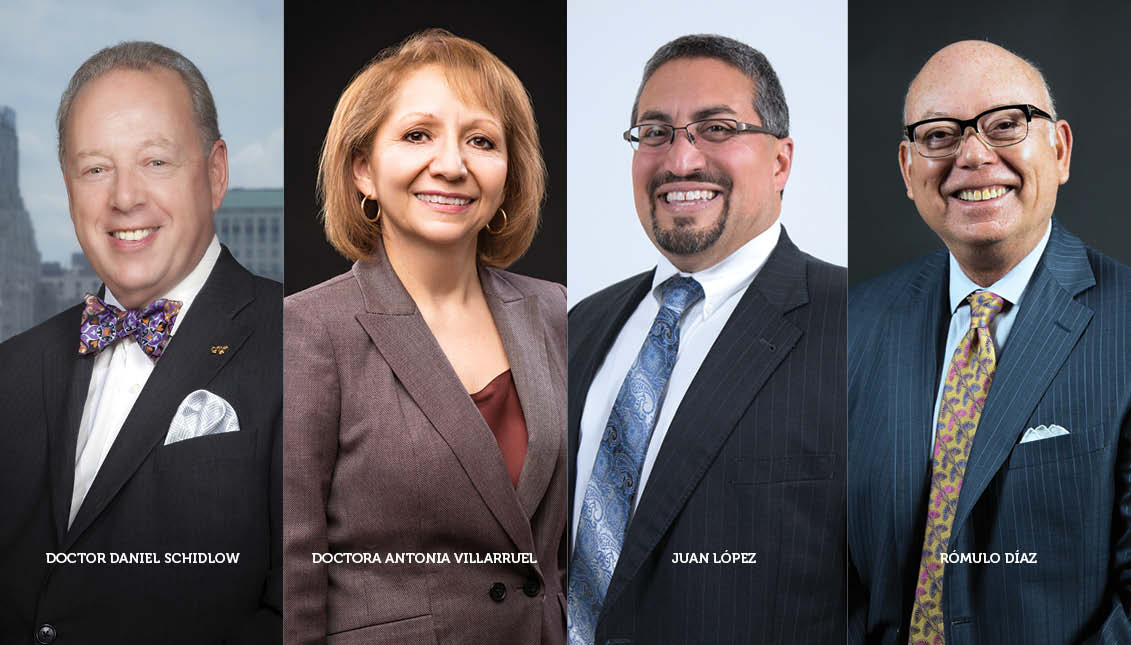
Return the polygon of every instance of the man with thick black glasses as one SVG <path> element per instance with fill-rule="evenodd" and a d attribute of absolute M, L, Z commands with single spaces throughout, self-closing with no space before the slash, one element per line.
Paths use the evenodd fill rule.
<path fill-rule="evenodd" d="M 784 94 L 774 70 L 760 52 L 727 37 L 683 36 L 661 47 L 647 64 L 625 139 L 633 149 L 632 173 L 637 215 L 659 254 L 656 267 L 584 299 L 569 314 L 569 425 L 571 513 L 568 606 L 570 645 L 649 643 L 833 643 L 844 639 L 845 270 L 808 256 L 793 245 L 779 222 L 782 194 L 791 169 L 793 149 Z"/>
<path fill-rule="evenodd" d="M 1068 180 L 1074 134 L 1066 121 L 1058 119 L 1048 85 L 1033 64 L 990 42 L 968 41 L 948 45 L 930 58 L 913 81 L 906 96 L 899 166 L 909 199 L 946 248 L 854 288 L 849 297 L 849 630 L 851 643 L 1131 643 L 1127 606 L 1131 577 L 1131 270 L 1081 243 L 1053 217 L 1057 191 Z"/>

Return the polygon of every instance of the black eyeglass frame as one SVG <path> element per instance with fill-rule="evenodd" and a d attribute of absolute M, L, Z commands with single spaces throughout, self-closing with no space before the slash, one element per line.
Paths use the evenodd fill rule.
<path fill-rule="evenodd" d="M 914 137 L 914 130 L 918 127 L 926 124 L 938 122 L 949 122 L 958 124 L 960 133 L 964 134 L 967 128 L 971 126 L 976 134 L 982 134 L 977 125 L 979 120 L 985 115 L 1002 110 L 1017 109 L 1022 111 L 1026 117 L 1026 136 L 1019 140 L 1011 143 L 997 145 L 980 136 L 979 139 L 991 147 L 1006 147 L 1018 144 L 1025 140 L 1028 135 L 1028 127 L 1034 117 L 1043 118 L 1055 123 L 1054 117 L 1047 112 L 1031 104 L 1019 104 L 994 107 L 984 111 L 970 119 L 964 120 L 948 117 L 937 117 L 916 122 L 905 126 L 905 135 L 915 148 L 917 153 L 926 158 L 940 158 L 949 156 L 957 151 L 961 143 L 961 138 L 953 150 L 945 154 L 937 155 L 927 155 L 920 151 Z"/>
<path fill-rule="evenodd" d="M 699 124 L 714 121 L 722 121 L 734 123 L 736 134 L 749 133 L 756 133 L 767 134 L 779 139 L 784 136 L 764 127 L 739 121 L 735 119 L 713 117 L 687 123 L 685 126 L 676 127 L 670 124 L 660 123 L 639 123 L 632 126 L 622 134 L 623 139 L 631 144 L 636 144 L 633 150 L 646 149 L 644 150 L 661 148 L 663 144 L 655 146 L 645 144 L 641 147 L 639 137 L 633 137 L 631 133 L 635 129 L 647 126 L 656 126 L 672 128 L 667 146 L 673 146 L 676 134 L 680 130 L 684 130 L 691 144 L 695 146 L 695 136 L 690 132 L 690 128 Z"/>

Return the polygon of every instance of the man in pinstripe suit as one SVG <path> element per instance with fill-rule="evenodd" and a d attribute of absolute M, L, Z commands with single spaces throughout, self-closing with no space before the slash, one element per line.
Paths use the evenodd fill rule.
<path fill-rule="evenodd" d="M 582 301 L 569 314 L 569 426 L 571 510 L 569 604 L 570 644 L 739 643 L 832 643 L 844 639 L 845 270 L 808 256 L 792 244 L 779 222 L 782 194 L 791 167 L 793 143 L 788 137 L 788 111 L 780 83 L 764 55 L 746 45 L 720 36 L 685 36 L 661 47 L 647 64 L 626 138 L 635 150 L 632 169 L 637 212 L 646 233 L 660 252 L 656 268 L 622 281 Z"/>
<path fill-rule="evenodd" d="M 849 294 L 849 643 L 1131 643 L 1131 523 L 1131 270 L 1083 244 L 1052 217 L 1058 188 L 1068 180 L 1074 136 L 1067 122 L 1058 119 L 1047 84 L 1034 65 L 993 44 L 967 40 L 937 51 L 914 79 L 905 102 L 906 139 L 899 144 L 900 166 L 909 198 L 947 248 L 863 284 Z"/>

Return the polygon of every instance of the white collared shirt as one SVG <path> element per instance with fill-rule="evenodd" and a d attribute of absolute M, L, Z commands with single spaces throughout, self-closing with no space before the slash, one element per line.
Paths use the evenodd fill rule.
<path fill-rule="evenodd" d="M 127 337 L 102 350 L 94 359 L 94 365 L 78 433 L 75 460 L 75 473 L 68 525 L 72 523 L 104 460 L 154 368 L 155 364 L 132 337 Z M 185 318 L 192 303 L 215 266 L 221 250 L 218 238 L 214 235 L 202 258 L 191 272 L 162 298 L 180 301 L 182 305 L 170 331 L 170 342 Z M 120 309 L 125 309 L 107 286 L 104 302 Z M 77 348 L 78 329 L 75 329 Z"/>
<path fill-rule="evenodd" d="M 660 309 L 662 295 L 659 286 L 675 274 L 693 277 L 703 287 L 704 297 L 685 312 L 680 323 L 680 341 L 675 364 L 669 379 L 643 465 L 633 509 L 638 504 L 672 419 L 705 357 L 746 290 L 755 278 L 779 240 L 781 229 L 780 220 L 775 220 L 771 226 L 723 260 L 704 270 L 690 274 L 679 271 L 669 260 L 661 255 L 656 268 L 650 293 L 643 298 L 618 335 L 591 383 L 580 420 L 572 530 L 575 538 L 585 493 L 603 434 L 622 383 L 636 358 Z"/>
<path fill-rule="evenodd" d="M 991 320 L 990 329 L 997 360 L 1000 364 L 1003 349 L 1018 312 L 1026 289 L 1038 262 L 1050 238 L 1051 219 L 1044 234 L 1034 249 L 1004 276 L 987 288 L 977 285 L 964 273 L 953 255 L 949 255 L 949 300 L 952 312 L 947 337 L 944 356 L 931 424 L 931 445 L 934 445 L 937 422 L 948 370 L 956 348 L 969 329 L 971 321 L 971 310 L 965 300 L 972 292 L 989 291 L 1003 298 L 1009 305 Z"/>

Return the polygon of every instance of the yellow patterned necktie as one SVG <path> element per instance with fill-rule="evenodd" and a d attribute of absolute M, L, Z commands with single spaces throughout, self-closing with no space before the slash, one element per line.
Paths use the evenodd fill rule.
<path fill-rule="evenodd" d="M 996 369 L 996 357 L 990 330 L 991 320 L 1004 308 L 1004 299 L 988 291 L 974 293 L 967 297 L 971 310 L 971 326 L 956 348 L 948 370 L 940 404 L 936 428 L 926 528 L 914 600 L 908 641 L 910 645 L 945 645 L 943 610 L 941 606 L 944 564 L 938 555 L 947 550 L 964 474 L 979 420 Z"/>

